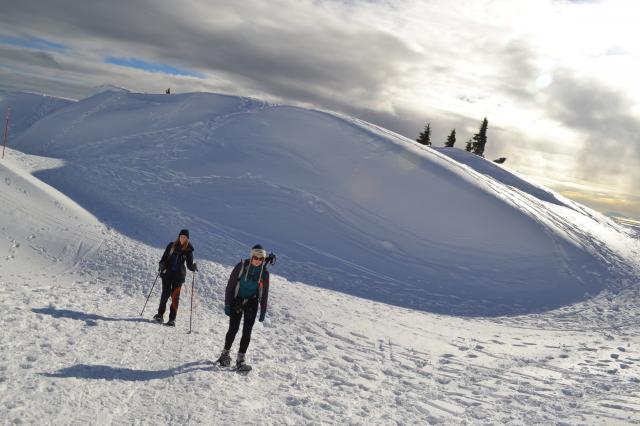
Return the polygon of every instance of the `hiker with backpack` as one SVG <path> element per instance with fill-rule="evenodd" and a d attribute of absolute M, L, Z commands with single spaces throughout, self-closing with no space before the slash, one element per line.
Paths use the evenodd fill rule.
<path fill-rule="evenodd" d="M 162 291 L 159 308 L 157 313 L 153 318 L 157 323 L 162 323 L 167 301 L 171 296 L 171 304 L 169 310 L 169 317 L 166 326 L 175 326 L 175 320 L 177 315 L 180 293 L 182 285 L 185 281 L 186 275 L 186 268 L 194 272 L 197 271 L 197 265 L 193 260 L 193 253 L 194 249 L 189 240 L 189 231 L 182 228 L 176 240 L 168 244 L 159 263 L 159 270 L 162 281 Z"/>
<path fill-rule="evenodd" d="M 248 371 L 252 369 L 245 361 L 245 355 L 250 342 L 252 330 L 259 309 L 258 321 L 263 323 L 267 310 L 269 286 L 269 272 L 265 266 L 269 263 L 274 263 L 276 256 L 272 253 L 268 255 L 261 245 L 255 245 L 251 250 L 249 259 L 244 259 L 235 266 L 231 273 L 226 287 L 224 312 L 229 318 L 229 326 L 225 339 L 224 348 L 217 362 L 224 366 L 229 366 L 231 362 L 230 350 L 236 335 L 239 329 L 241 320 L 244 314 L 242 335 L 236 361 L 236 370 L 241 371 Z"/>

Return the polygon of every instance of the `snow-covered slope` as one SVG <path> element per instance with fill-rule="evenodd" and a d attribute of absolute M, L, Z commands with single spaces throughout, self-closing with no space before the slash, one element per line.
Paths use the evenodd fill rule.
<path fill-rule="evenodd" d="M 88 98 L 99 94 L 105 92 L 125 93 L 129 93 L 129 90 L 121 87 L 109 84 L 105 84 L 103 85 L 99 85 L 91 88 L 86 92 L 84 97 Z"/>
<path fill-rule="evenodd" d="M 280 271 L 287 278 L 382 302 L 431 312 L 482 315 L 532 312 L 567 305 L 607 290 L 614 291 L 628 284 L 638 271 L 638 244 L 623 227 L 548 190 L 537 187 L 494 164 L 455 149 L 449 157 L 364 122 L 334 114 L 267 103 L 251 99 L 200 93 L 168 95 L 104 92 L 68 106 L 38 121 L 12 143 L 24 152 L 64 159 L 64 166 L 35 174 L 126 235 L 159 248 L 181 227 L 190 228 L 200 258 L 232 265 L 245 253 L 246 247 L 258 242 L 277 252 L 283 261 Z"/>
<path fill-rule="evenodd" d="M 601 298 L 542 315 L 486 319 L 475 319 L 436 315 L 397 307 L 285 280 L 277 274 L 281 264 L 274 266 L 269 311 L 265 325 L 256 325 L 248 356 L 255 369 L 248 377 L 221 370 L 211 363 L 221 348 L 227 322 L 222 310 L 223 289 L 231 268 L 201 259 L 196 282 L 192 335 L 188 333 L 191 282 L 186 283 L 176 329 L 159 326 L 138 316 L 153 280 L 153 268 L 162 251 L 131 239 L 97 222 L 67 197 L 30 176 L 28 172 L 57 165 L 53 161 L 12 151 L 1 165 L 0 212 L 4 250 L 0 267 L 0 424 L 10 424 L 416 424 L 640 424 L 640 355 L 638 286 L 628 288 L 607 299 Z M 159 295 L 157 286 L 144 313 L 148 319 L 157 305 Z"/>
<path fill-rule="evenodd" d="M 7 107 L 11 107 L 11 117 L 9 131 L 10 140 L 20 135 L 23 131 L 31 126 L 37 121 L 61 108 L 73 103 L 73 101 L 42 95 L 19 92 L 0 90 L 0 112 L 2 120 L 2 132 L 4 132 L 5 120 Z"/>
<path fill-rule="evenodd" d="M 54 276 L 71 269 L 84 257 L 98 247 L 102 238 L 100 231 L 102 225 L 92 216 L 72 201 L 32 176 L 32 172 L 62 165 L 61 161 L 24 155 L 12 150 L 10 156 L 14 157 L 14 161 L 8 159 L 2 163 L 2 191 L 0 197 L 2 208 L 2 225 L 0 236 L 4 244 L 0 248 L 0 255 L 3 260 L 0 267 L 3 276 L 16 275 L 26 277 L 35 274 L 46 273 Z M 16 167 L 14 163 L 19 158 L 20 167 Z"/>
<path fill-rule="evenodd" d="M 211 363 L 221 348 L 228 319 L 222 313 L 223 289 L 231 268 L 202 259 L 195 283 L 193 334 L 188 334 L 191 282 L 185 286 L 176 329 L 161 327 L 138 316 L 154 277 L 153 268 L 162 251 L 131 239 L 97 222 L 67 197 L 30 176 L 27 172 L 58 165 L 54 161 L 10 151 L 7 159 L 0 164 L 0 215 L 2 219 L 0 284 L 0 423 L 8 424 L 432 424 L 640 424 L 640 355 L 638 285 L 623 289 L 617 294 L 539 315 L 489 319 L 469 319 L 438 315 L 400 308 L 286 280 L 277 275 L 281 262 L 273 268 L 269 314 L 263 326 L 257 324 L 248 355 L 255 369 L 248 377 L 221 370 Z M 156 307 L 159 295 L 157 285 L 144 315 L 149 318 Z"/>
<path fill-rule="evenodd" d="M 370 125 L 330 114 L 272 105 L 253 100 L 201 94 L 161 96 L 102 93 L 40 119 L 15 142 L 24 150 L 49 156 L 33 156 L 10 150 L 0 169 L 0 424 L 640 424 L 640 290 L 634 271 L 638 245 L 623 227 L 493 164 L 458 151 L 421 149 Z M 222 370 L 210 363 L 220 352 L 228 321 L 223 312 L 223 291 L 231 266 L 256 240 L 279 252 L 279 262 L 274 265 L 267 321 L 256 325 L 248 355 L 255 369 L 248 377 Z M 184 288 L 176 329 L 149 323 L 160 293 L 156 285 L 143 318 L 138 316 L 151 287 L 162 248 L 181 226 L 189 226 L 200 268 L 195 280 L 193 334 L 187 334 L 192 274 Z M 536 314 L 474 318 L 437 315 L 421 309 L 493 314 L 545 306 L 565 306 Z M 584 288 L 602 292 L 581 302 L 569 304 Z M 527 284 L 539 301 L 524 301 Z M 419 279 L 403 281 L 403 274 L 421 274 Z"/>

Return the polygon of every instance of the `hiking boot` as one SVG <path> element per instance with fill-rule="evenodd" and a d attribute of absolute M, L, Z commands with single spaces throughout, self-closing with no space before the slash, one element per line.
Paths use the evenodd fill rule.
<path fill-rule="evenodd" d="M 163 323 L 163 316 L 159 314 L 156 314 L 155 316 L 154 314 L 153 321 L 160 323 Z"/>
<path fill-rule="evenodd" d="M 229 350 L 223 350 L 220 356 L 217 361 L 220 365 L 226 367 L 230 366 L 231 362 L 231 358 L 229 354 Z"/>
<path fill-rule="evenodd" d="M 171 320 L 169 320 L 163 325 L 168 326 L 174 327 L 175 325 L 175 320 L 169 319 Z"/>

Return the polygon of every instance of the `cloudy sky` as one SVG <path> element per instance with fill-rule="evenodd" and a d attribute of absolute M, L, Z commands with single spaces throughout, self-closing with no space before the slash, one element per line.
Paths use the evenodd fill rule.
<path fill-rule="evenodd" d="M 640 219 L 640 44 L 640 4 L 634 0 L 473 0 L 461 1 L 431 0 L 343 1 L 321 0 L 220 1 L 208 0 L 40 0 L 0 1 L 0 87 L 41 92 L 76 99 L 86 96 L 92 86 L 111 84 L 142 92 L 209 91 L 259 97 L 274 101 L 339 111 L 368 120 L 414 139 L 429 121 L 435 146 L 442 145 L 448 133 L 455 127 L 460 149 L 478 128 L 484 116 L 489 119 L 487 158 L 508 157 L 506 165 L 601 211 Z"/>

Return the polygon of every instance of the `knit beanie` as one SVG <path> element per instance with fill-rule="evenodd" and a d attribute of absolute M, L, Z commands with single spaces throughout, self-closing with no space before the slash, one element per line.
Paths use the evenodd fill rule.
<path fill-rule="evenodd" d="M 267 254 L 267 253 L 261 245 L 258 244 L 251 248 L 251 257 L 257 257 L 266 258 Z"/>

